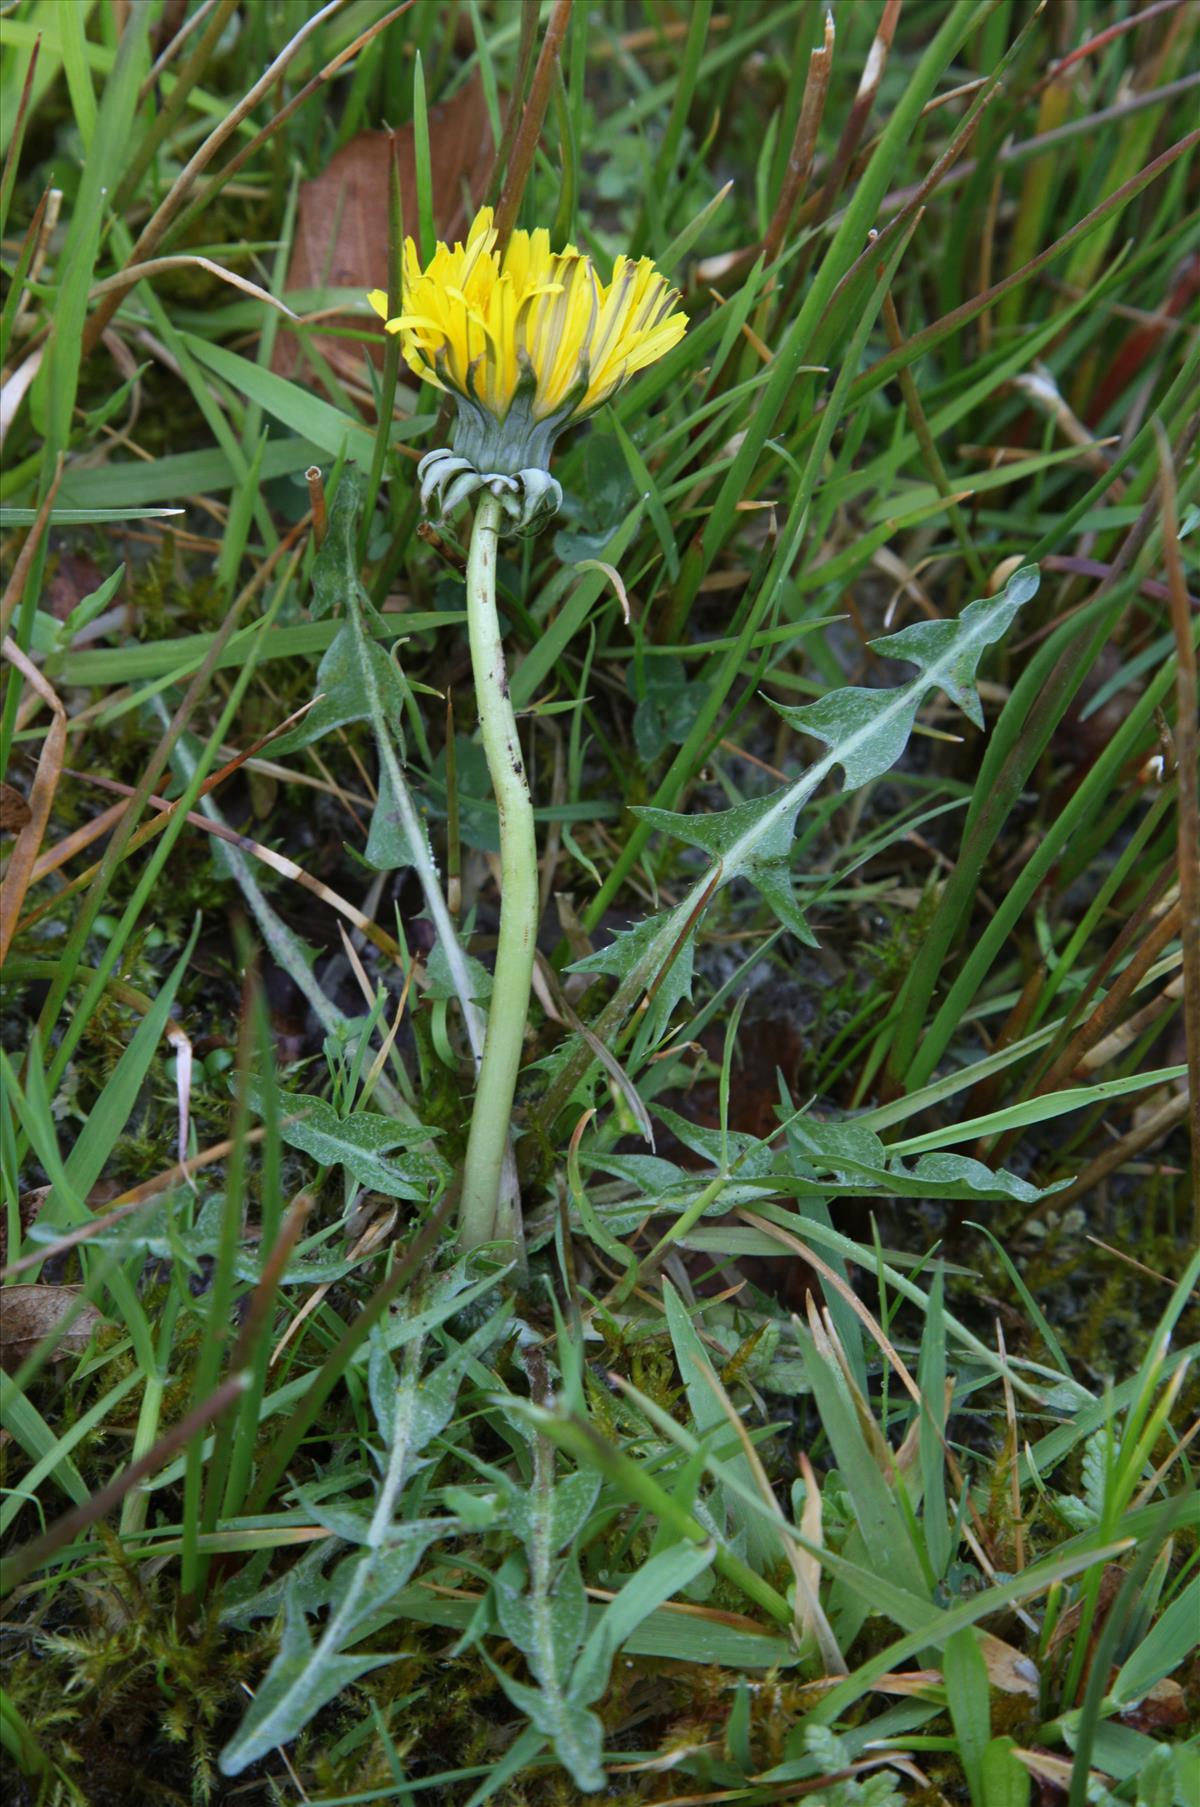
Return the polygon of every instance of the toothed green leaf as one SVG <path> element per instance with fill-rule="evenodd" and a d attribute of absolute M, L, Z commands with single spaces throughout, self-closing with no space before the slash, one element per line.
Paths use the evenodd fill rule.
<path fill-rule="evenodd" d="M 920 676 L 904 686 L 888 689 L 847 688 L 835 691 L 813 704 L 796 707 L 773 705 L 790 725 L 825 742 L 831 750 L 822 766 L 842 765 L 845 791 L 856 789 L 888 770 L 903 753 L 918 710 L 931 690 L 940 689 L 980 728 L 984 722 L 975 682 L 976 668 L 985 649 L 1003 637 L 1020 607 L 1036 594 L 1040 580 L 1039 568 L 1029 564 L 1014 573 L 999 596 L 971 602 L 955 620 L 921 622 L 870 644 L 878 653 L 919 666 Z"/>
<path fill-rule="evenodd" d="M 585 1523 L 594 1505 L 599 1488 L 599 1476 L 591 1471 L 581 1470 L 565 1476 L 555 1484 L 550 1497 L 546 1530 L 548 1550 L 555 1554 L 571 1543 Z M 536 1511 L 546 1511 L 533 1493 L 514 1494 L 509 1511 L 509 1522 L 515 1533 L 528 1545 L 534 1537 L 534 1518 Z"/>
<path fill-rule="evenodd" d="M 804 799 L 797 797 L 794 810 L 780 814 L 776 806 L 787 793 L 787 788 L 710 815 L 686 815 L 650 807 L 636 807 L 632 812 L 642 820 L 683 842 L 709 852 L 722 861 L 721 883 L 744 877 L 752 882 L 783 924 L 808 946 L 819 945 L 796 901 L 789 867 L 796 817 Z M 729 849 L 740 842 L 749 843 L 740 859 L 729 858 Z M 760 843 L 753 845 L 753 837 L 760 821 L 766 824 Z"/>
<path fill-rule="evenodd" d="M 577 1559 L 571 1557 L 562 1565 L 546 1594 L 528 1593 L 514 1582 L 507 1564 L 496 1574 L 495 1592 L 497 1612 L 503 1634 L 525 1655 L 531 1672 L 543 1687 L 554 1687 L 567 1678 L 587 1631 L 587 1599 Z"/>
<path fill-rule="evenodd" d="M 360 653 L 359 637 L 351 624 L 343 624 L 320 661 L 316 681 L 318 700 L 299 723 L 271 744 L 271 759 L 278 759 L 310 745 L 341 726 L 370 718 L 371 703 L 362 668 L 362 658 L 370 664 L 370 674 L 391 727 L 399 737 L 404 700 L 403 680 L 384 647 L 373 640 L 363 640 Z"/>
<path fill-rule="evenodd" d="M 652 918 L 623 934 L 613 946 L 579 963 L 576 969 L 609 972 L 623 979 L 619 999 L 626 1012 L 635 1006 L 637 991 L 648 989 L 670 960 L 674 969 L 655 997 L 655 1028 L 660 1032 L 669 1018 L 663 992 L 675 1003 L 690 991 L 690 944 L 705 907 L 717 890 L 739 877 L 754 883 L 783 922 L 804 939 L 812 939 L 792 894 L 788 866 L 798 812 L 838 766 L 842 769 L 845 792 L 856 789 L 887 772 L 903 754 L 920 708 L 932 691 L 942 690 L 977 723 L 983 722 L 974 676 L 983 653 L 1003 636 L 1019 609 L 1035 595 L 1041 578 L 1037 566 L 1027 564 L 1014 573 L 999 595 L 969 603 L 955 620 L 918 623 L 874 644 L 884 655 L 918 665 L 920 675 L 902 686 L 874 689 L 850 687 L 798 708 L 773 705 L 791 726 L 824 742 L 830 750 L 791 784 L 762 797 L 710 815 L 684 815 L 648 808 L 637 811 L 644 821 L 712 855 L 714 863 L 675 909 Z"/>
<path fill-rule="evenodd" d="M 513 1705 L 527 1717 L 536 1728 L 553 1741 L 556 1756 L 571 1775 L 577 1787 L 590 1793 L 604 1788 L 605 1776 L 601 1761 L 603 1746 L 603 1724 L 593 1712 L 567 1698 L 557 1686 L 535 1688 L 519 1682 L 494 1665 L 489 1665 Z"/>
<path fill-rule="evenodd" d="M 414 847 L 399 812 L 391 770 L 387 763 L 381 763 L 377 803 L 372 814 L 364 857 L 368 865 L 382 871 L 392 871 L 415 865 L 420 855 Z M 425 840 L 424 856 L 432 860 L 432 852 L 422 819 L 421 830 Z"/>
<path fill-rule="evenodd" d="M 618 932 L 610 945 L 574 963 L 569 971 L 605 973 L 623 980 L 645 967 L 652 978 L 661 972 L 670 956 L 672 943 L 679 935 L 671 935 L 671 926 L 679 917 L 677 910 L 648 918 L 629 929 Z M 664 1031 L 676 1006 L 682 999 L 691 997 L 693 973 L 693 941 L 690 933 L 684 936 L 677 955 L 659 984 L 648 1010 L 649 1033 L 654 1040 Z"/>
<path fill-rule="evenodd" d="M 314 1096 L 280 1091 L 278 1100 L 285 1115 L 279 1131 L 284 1142 L 305 1152 L 324 1166 L 343 1165 L 361 1184 L 390 1197 L 426 1200 L 444 1184 L 450 1170 L 438 1156 L 406 1149 L 398 1157 L 391 1152 L 416 1139 L 426 1143 L 432 1132 L 419 1125 L 406 1125 L 373 1112 L 355 1112 L 341 1118 L 329 1102 Z M 261 1102 L 257 1090 L 252 1088 L 252 1101 L 258 1109 Z"/>
<path fill-rule="evenodd" d="M 268 1752 L 291 1740 L 308 1720 L 351 1683 L 393 1659 L 391 1655 L 340 1656 L 321 1651 L 319 1662 L 302 1607 L 290 1589 L 287 1598 L 284 1634 L 279 1653 L 257 1691 L 251 1707 L 241 1727 L 221 1752 L 219 1763 L 223 1775 L 236 1776 Z"/>

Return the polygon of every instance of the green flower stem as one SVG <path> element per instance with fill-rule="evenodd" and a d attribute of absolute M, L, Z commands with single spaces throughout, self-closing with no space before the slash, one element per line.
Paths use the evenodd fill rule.
<path fill-rule="evenodd" d="M 515 1176 L 504 1176 L 512 1108 L 530 996 L 538 913 L 538 873 L 533 811 L 507 678 L 495 598 L 497 544 L 502 512 L 500 501 L 485 491 L 480 494 L 473 525 L 467 572 L 467 606 L 470 646 L 483 744 L 498 808 L 501 858 L 501 920 L 484 1049 L 471 1122 L 459 1214 L 459 1244 L 466 1250 L 491 1241 L 521 1242 Z"/>

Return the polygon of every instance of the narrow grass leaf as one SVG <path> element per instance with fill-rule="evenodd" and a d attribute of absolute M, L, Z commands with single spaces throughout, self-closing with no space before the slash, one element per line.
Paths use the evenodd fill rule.
<path fill-rule="evenodd" d="M 1005 1735 L 992 1738 L 985 1748 L 981 1764 L 982 1807 L 1028 1807 L 1032 1788 L 1031 1772 L 1015 1756 L 1016 1744 L 1012 1737 Z"/>
<path fill-rule="evenodd" d="M 963 1766 L 974 1807 L 987 1807 L 984 1791 L 984 1759 L 991 1735 L 989 1681 L 986 1663 L 974 1627 L 965 1627 L 949 1635 L 943 1646 L 943 1674 L 958 1753 Z"/>
<path fill-rule="evenodd" d="M 1193 1578 L 1145 1635 L 1132 1654 L 1123 1664 L 1108 1691 L 1109 1700 L 1117 1712 L 1126 1712 L 1143 1699 L 1159 1680 L 1181 1670 L 1195 1650 L 1200 1619 L 1200 1578 Z"/>
<path fill-rule="evenodd" d="M 668 1327 L 696 1430 L 702 1436 L 721 1433 L 720 1442 L 732 1440 L 729 1425 L 711 1386 L 706 1383 L 704 1375 L 712 1372 L 711 1362 L 679 1294 L 669 1280 L 664 1280 L 662 1289 Z M 730 1534 L 738 1526 L 745 1531 L 747 1560 L 756 1568 L 766 1570 L 780 1557 L 779 1535 L 756 1519 L 746 1520 L 731 1496 L 725 1495 L 725 1525 Z M 756 1490 L 755 1479 L 744 1451 L 738 1450 L 724 1459 L 749 1493 Z"/>
<path fill-rule="evenodd" d="M 947 1514 L 944 1437 L 946 1426 L 946 1335 L 944 1319 L 944 1278 L 938 1271 L 931 1288 L 922 1331 L 918 1383 L 922 1403 L 919 1432 L 919 1452 L 924 1506 L 921 1520 L 928 1560 L 935 1578 L 940 1581 L 945 1576 L 953 1550 Z"/>
<path fill-rule="evenodd" d="M 364 425 L 297 384 L 221 346 L 212 344 L 195 334 L 184 332 L 179 335 L 191 354 L 267 414 L 316 447 L 328 457 L 335 458 L 347 451 L 366 467 L 370 464 L 373 446 L 372 436 Z"/>

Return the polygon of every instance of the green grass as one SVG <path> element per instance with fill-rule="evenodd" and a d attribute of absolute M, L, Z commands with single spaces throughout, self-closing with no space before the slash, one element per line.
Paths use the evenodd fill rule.
<path fill-rule="evenodd" d="M 48 1804 L 295 1802 L 557 1807 L 578 1801 L 1021 1807 L 1036 1799 L 1200 1807 L 1195 1383 L 1200 1073 L 1195 654 L 1200 528 L 1196 9 L 1093 0 L 1037 10 L 1023 0 L 841 0 L 828 67 L 823 9 L 795 0 L 609 0 L 570 8 L 557 67 L 537 67 L 551 0 L 330 4 L 17 0 L 0 15 L 2 503 L 5 1021 L 0 1088 L 6 1362 L 0 1385 L 1 1741 L 19 1799 Z M 463 521 L 420 534 L 414 463 L 446 427 L 364 305 L 367 287 L 397 287 L 399 236 L 444 234 L 463 177 L 608 264 L 631 247 L 671 273 L 692 323 L 683 342 L 559 447 L 560 521 L 503 549 L 498 590 L 541 847 L 542 955 L 515 1116 L 528 1265 L 459 1257 L 451 1233 L 497 921 L 497 817 L 478 743 L 463 625 Z M 324 216 L 321 278 L 286 287 L 315 177 L 385 123 L 400 132 L 400 179 L 344 188 Z M 441 109 L 475 87 L 508 163 L 448 139 Z M 373 267 L 343 281 L 335 253 L 375 243 Z M 784 221 L 790 157 L 814 154 Z"/>

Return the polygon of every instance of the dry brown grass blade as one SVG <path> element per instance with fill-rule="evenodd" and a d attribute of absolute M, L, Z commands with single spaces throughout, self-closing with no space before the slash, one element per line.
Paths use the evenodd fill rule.
<path fill-rule="evenodd" d="M 902 0 L 884 0 L 883 8 L 857 90 L 832 161 L 829 173 L 818 200 L 815 218 L 818 222 L 826 216 L 847 176 L 878 93 L 899 18 Z"/>
<path fill-rule="evenodd" d="M 1012 1571 L 1019 1574 L 1026 1566 L 1025 1539 L 1018 1460 L 1021 1448 L 1016 1409 L 1002 1324 L 996 1319 L 997 1350 L 1000 1361 L 1005 1410 L 1006 1434 L 1000 1458 L 1008 1482 L 1010 1519 L 1013 1541 Z"/>
<path fill-rule="evenodd" d="M 744 1207 L 739 1207 L 736 1214 L 746 1223 L 801 1255 L 839 1294 L 857 1317 L 886 1358 L 919 1410 L 922 1406 L 922 1395 L 914 1379 L 888 1337 L 869 1310 L 840 1276 L 809 1246 L 785 1228 L 757 1215 Z M 952 1471 L 957 1485 L 962 1483 L 961 1472 L 954 1463 Z M 953 1462 L 952 1452 L 947 1450 L 948 1459 Z M 872 1430 L 877 1434 L 877 1428 L 871 1419 Z"/>
<path fill-rule="evenodd" d="M 855 1377 L 829 1308 L 821 1305 L 815 1292 L 809 1291 L 805 1296 L 807 1327 L 816 1351 L 830 1367 L 839 1370 L 843 1388 L 852 1406 L 864 1444 L 882 1474 L 892 1485 L 896 1482 L 899 1463 Z M 793 1322 L 799 1327 L 799 1317 L 793 1314 Z"/>
<path fill-rule="evenodd" d="M 116 217 L 125 217 L 138 192 L 142 178 L 162 149 L 185 110 L 192 90 L 204 74 L 238 8 L 238 0 L 215 0 L 216 10 L 208 19 L 201 37 L 178 68 L 169 93 L 158 90 L 150 117 L 149 129 L 141 138 L 123 172 L 111 202 Z M 168 61 L 182 45 L 185 34 L 181 30 L 167 47 L 164 56 Z M 149 89 L 157 84 L 157 75 L 147 77 L 139 91 L 138 106 L 142 105 Z M 201 14 L 210 12 L 212 7 L 202 7 Z M 155 68 L 163 66 L 161 58 Z"/>
<path fill-rule="evenodd" d="M 773 1807 L 785 1802 L 798 1801 L 811 1794 L 827 1793 L 833 1784 L 853 1781 L 885 1766 L 902 1771 L 923 1788 L 929 1788 L 929 1778 L 898 1750 L 888 1750 L 884 1755 L 863 1758 L 841 1769 L 810 1780 L 784 1784 L 773 1782 L 769 1784 Z M 660 1796 L 647 1803 L 647 1807 L 732 1807 L 747 1800 L 747 1788 L 740 1786 L 732 1789 L 707 1790 L 701 1793 Z M 608 1766 L 616 1773 L 657 1770 L 669 1766 L 674 1760 L 674 1752 L 642 1762 Z M 904 1687 L 883 1688 L 883 1681 L 907 1683 L 908 1677 L 882 1678 L 873 1685 L 883 1692 L 916 1692 L 915 1688 Z M 700 1750 L 712 1748 L 711 1744 L 700 1744 L 691 1748 Z M 831 1678 L 829 1685 L 834 1685 L 838 1678 Z M 762 1782 L 762 1777 L 751 1779 Z"/>
<path fill-rule="evenodd" d="M 36 69 L 41 47 L 43 34 L 38 32 L 32 47 L 23 82 L 0 180 L 0 224 L 7 220 L 7 210 L 17 175 Z"/>
<path fill-rule="evenodd" d="M 398 942 L 354 905 L 286 857 L 242 834 L 221 821 L 190 811 L 187 819 L 190 824 L 236 847 L 308 891 L 350 922 L 381 953 L 399 967 L 404 966 L 404 954 Z"/>
<path fill-rule="evenodd" d="M 736 1214 L 746 1223 L 772 1237 L 802 1256 L 839 1294 L 862 1323 L 897 1375 L 920 1413 L 926 1410 L 924 1399 L 916 1382 L 883 1330 L 868 1309 L 841 1277 L 832 1270 L 812 1248 L 783 1227 L 758 1216 L 744 1207 L 739 1207 Z M 878 1451 L 882 1438 L 874 1419 L 863 1403 L 843 1352 L 833 1332 L 832 1322 L 827 1313 L 823 1322 L 818 1319 L 818 1327 L 843 1371 L 865 1434 L 874 1449 Z M 960 1465 L 943 1432 L 939 1430 L 939 1438 L 949 1474 L 956 1488 L 966 1494 L 970 1514 L 982 1537 L 984 1528 L 968 1491 Z M 892 1460 L 890 1448 L 883 1442 L 886 1459 L 881 1465 L 886 1473 Z M 1006 1384 L 1012 1385 L 1009 1370 L 1005 1368 Z"/>
<path fill-rule="evenodd" d="M 1166 1015 L 1185 992 L 1184 976 L 1180 972 L 1148 1003 L 1128 1017 L 1111 1033 L 1089 1050 L 1080 1063 L 1081 1071 L 1088 1073 L 1094 1072 L 1107 1065 L 1126 1051 L 1152 1023 Z M 1183 960 L 1182 948 L 1179 955 L 1167 958 Z"/>
<path fill-rule="evenodd" d="M 1151 0 L 1151 4 L 1139 11 L 1116 21 L 1063 56 L 1051 63 L 1045 75 L 1034 90 L 1035 94 L 1048 83 L 1059 78 L 1063 72 L 1083 59 L 1107 47 L 1118 38 L 1127 33 L 1140 28 L 1157 16 L 1178 10 L 1186 0 Z"/>
<path fill-rule="evenodd" d="M 811 174 L 818 132 L 823 116 L 832 67 L 835 37 L 833 15 L 827 10 L 822 44 L 811 52 L 800 114 L 783 184 L 777 204 L 763 241 L 763 248 L 768 262 L 773 261 L 783 246 L 791 220 Z"/>
<path fill-rule="evenodd" d="M 138 95 L 139 106 L 148 98 L 161 74 L 179 54 L 186 40 L 211 12 L 218 0 L 201 0 L 201 3 L 191 15 L 180 23 L 179 28 L 168 40 L 160 52 L 143 82 Z M 159 21 L 158 32 L 162 31 L 163 21 Z"/>
<path fill-rule="evenodd" d="M 244 144 L 239 150 L 206 184 L 191 204 L 172 224 L 172 237 L 182 236 L 221 189 L 252 159 L 255 154 L 313 94 L 359 54 L 364 47 L 411 7 L 416 0 L 402 0 L 399 4 L 377 19 L 305 84 L 283 107 L 273 114 L 268 124 Z"/>
<path fill-rule="evenodd" d="M 891 245 L 894 236 L 908 229 L 911 222 L 914 232 L 929 197 L 942 189 L 955 172 L 955 164 L 961 169 L 963 153 L 976 134 L 986 110 L 1003 92 L 999 77 L 991 76 L 980 91 L 976 101 L 922 181 L 909 192 L 899 210 L 870 242 L 838 284 L 826 313 L 827 318 L 835 315 L 841 298 L 869 260 L 877 263 L 881 253 Z M 800 259 L 789 287 L 788 304 L 795 298 L 806 272 L 806 261 Z M 800 217 L 807 225 L 809 210 L 806 206 Z M 1039 255 L 1046 259 L 1055 253 L 1055 247 Z M 979 308 L 976 302 L 963 304 L 965 309 Z M 920 338 L 919 334 L 910 339 L 910 345 Z M 1031 271 L 1036 259 L 1024 269 Z"/>
<path fill-rule="evenodd" d="M 89 299 L 99 299 L 116 290 L 124 292 L 132 282 L 180 269 L 199 267 L 255 299 L 275 309 L 291 319 L 297 318 L 291 309 L 259 285 L 201 254 L 174 254 L 156 258 L 135 266 L 126 266 L 120 273 L 102 280 L 91 288 Z"/>
<path fill-rule="evenodd" d="M 990 165 L 998 172 L 1015 164 L 1020 164 L 1078 136 L 1083 128 L 1096 139 L 1146 108 L 1160 105 L 1164 107 L 1191 92 L 1200 84 L 1200 73 L 1190 73 L 1156 89 L 1133 93 L 1127 98 L 1107 108 L 1087 113 L 1082 122 L 1074 120 L 1025 140 L 1002 145 L 993 155 Z M 892 191 L 880 202 L 880 218 L 908 205 L 925 185 L 921 184 Z M 954 189 L 967 182 L 979 167 L 977 159 L 967 159 L 946 179 L 945 188 Z M 1171 161 L 1200 141 L 1200 130 L 1193 130 L 1160 154 Z M 1144 170 L 1129 180 L 1135 183 L 1145 174 Z M 1080 234 L 1085 221 L 1081 221 L 1075 230 Z"/>
<path fill-rule="evenodd" d="M 64 764 L 67 742 L 67 718 L 62 703 L 40 673 L 7 636 L 3 643 L 3 656 L 26 678 L 52 711 L 28 800 L 29 818 L 18 834 L 0 889 L 0 963 L 6 957 L 17 927 L 21 909 L 46 829 Z"/>
<path fill-rule="evenodd" d="M 1156 422 L 1162 489 L 1164 553 L 1170 597 L 1170 612 L 1177 653 L 1177 721 L 1175 733 L 1178 792 L 1178 855 L 1185 1027 L 1188 1074 L 1193 1199 L 1196 1227 L 1200 1233 L 1200 801 L 1197 794 L 1197 666 L 1192 618 L 1180 551 L 1174 462 L 1170 445 L 1160 423 Z"/>
<path fill-rule="evenodd" d="M 265 1331 L 270 1307 L 285 1269 L 315 1203 L 307 1194 L 301 1193 L 294 1198 L 287 1210 L 255 1286 L 230 1359 L 230 1367 L 234 1372 L 250 1362 L 261 1336 Z"/>
<path fill-rule="evenodd" d="M 189 825 L 226 842 L 304 888 L 345 918 L 388 958 L 403 966 L 402 950 L 396 940 L 355 906 L 291 860 L 220 821 L 197 811 L 188 811 L 187 818 Z M 160 813 L 138 831 L 127 851 L 132 853 L 164 828 L 179 805 L 153 793 L 146 801 Z M 104 789 L 117 791 L 126 796 L 132 796 L 132 787 L 97 774 L 83 774 L 72 770 L 71 775 Z M 206 782 L 203 794 L 207 794 L 249 755 L 244 755 Z M 93 867 L 73 882 L 73 886 L 83 885 L 98 868 Z M 274 732 L 281 735 L 291 721 L 282 724 Z M 27 922 L 35 921 L 40 911 L 28 917 Z"/>
<path fill-rule="evenodd" d="M 43 851 L 36 861 L 31 878 L 31 886 L 35 886 L 51 873 L 59 869 L 77 855 L 112 830 L 125 812 L 125 803 L 120 803 L 110 807 Z M 72 768 L 64 768 L 64 775 L 72 778 L 76 775 Z"/>
<path fill-rule="evenodd" d="M 696 281 L 704 285 L 719 281 L 731 272 L 739 272 L 750 265 L 761 251 L 767 263 L 773 262 L 783 247 L 791 221 L 811 174 L 817 136 L 823 115 L 832 66 L 835 37 L 833 14 L 826 10 L 823 43 L 811 52 L 799 116 L 778 200 L 762 241 L 731 253 L 725 253 L 703 261 L 696 268 Z"/>
<path fill-rule="evenodd" d="M 48 231 L 53 230 L 53 221 L 57 215 L 57 198 L 61 199 L 60 192 L 49 186 L 42 191 L 25 233 L 15 262 L 14 273 L 19 269 L 25 271 L 24 282 L 25 288 L 12 323 L 12 332 L 9 343 L 21 336 L 30 308 L 29 284 L 35 280 L 43 257 Z M 11 364 L 0 371 L 0 399 L 5 395 L 12 370 Z M 0 440 L 7 430 L 10 415 L 0 401 Z M 40 342 L 47 335 L 44 328 L 30 340 L 30 345 Z"/>
<path fill-rule="evenodd" d="M 1147 1505 L 1157 1494 L 1164 1479 L 1176 1462 L 1180 1460 L 1200 1432 L 1200 1418 L 1196 1418 L 1184 1434 L 1175 1441 L 1167 1455 L 1148 1478 L 1131 1503 L 1133 1509 L 1137 1510 Z M 1184 1367 L 1182 1363 L 1177 1371 L 1183 1380 Z"/>
<path fill-rule="evenodd" d="M 1070 1186 L 1051 1195 L 1054 1209 L 1058 1211 L 1084 1197 L 1107 1175 L 1163 1138 L 1189 1115 L 1189 1096 L 1186 1091 L 1176 1095 L 1114 1143 L 1088 1165 Z"/>
<path fill-rule="evenodd" d="M 18 556 L 0 602 L 0 633 L 6 634 L 13 614 L 20 601 L 38 547 L 45 532 L 63 471 L 63 457 L 60 453 L 50 486 Z"/>
<path fill-rule="evenodd" d="M 499 198 L 502 182 L 523 112 L 526 90 L 536 42 L 541 0 L 522 0 L 521 22 L 513 84 L 509 99 L 500 141 L 496 151 L 486 193 L 487 203 L 494 207 Z"/>
<path fill-rule="evenodd" d="M 409 965 L 392 1023 L 364 1080 L 359 1102 L 359 1108 L 365 1108 L 365 1102 L 373 1093 L 391 1052 L 407 1007 L 410 992 L 417 970 L 415 962 Z"/>
<path fill-rule="evenodd" d="M 1129 999 L 1172 939 L 1181 931 L 1181 905 L 1177 902 L 1171 905 L 1152 928 L 1089 1016 L 1079 1025 L 1061 1053 L 1035 1088 L 1035 1096 L 1058 1090 L 1068 1082 L 1087 1052 L 1112 1033 L 1119 1022 Z"/>
<path fill-rule="evenodd" d="M 1179 139 L 1137 172 L 1060 237 L 1018 269 L 951 310 L 910 338 L 909 347 L 937 343 L 992 308 L 1005 295 L 1028 282 L 1072 245 L 1081 242 L 1096 225 L 1163 175 L 1172 165 L 1200 143 L 1200 127 Z M 880 207 L 881 216 L 892 207 L 903 208 L 929 191 L 930 182 L 945 158 L 939 158 L 937 166 L 921 184 L 889 196 Z M 956 186 L 977 166 L 969 160 L 938 178 L 943 192 Z M 855 380 L 856 384 L 877 383 L 880 367 L 890 367 L 895 354 L 890 352 Z M 860 392 L 852 385 L 851 398 Z M 1012 649 L 1020 651 L 1020 641 Z M 1093 123 L 1099 128 L 1099 117 Z"/>
<path fill-rule="evenodd" d="M 398 1218 L 398 1212 L 394 1206 L 371 1221 L 349 1250 L 346 1259 L 351 1264 L 368 1259 L 381 1248 L 394 1228 Z M 288 1344 L 311 1314 L 317 1309 L 335 1283 L 330 1281 L 318 1284 L 303 1305 L 291 1320 L 271 1354 L 269 1366 L 274 1366 Z"/>
<path fill-rule="evenodd" d="M 546 28 L 528 99 L 522 113 L 495 218 L 500 248 L 504 246 L 515 223 L 536 150 L 571 12 L 572 0 L 556 0 Z"/>
<path fill-rule="evenodd" d="M 682 952 L 705 909 L 718 888 L 723 876 L 723 862 L 719 858 L 703 893 L 696 902 L 663 964 L 650 982 L 637 1008 L 639 1014 L 648 1010 L 674 964 Z M 604 1028 L 602 1019 L 598 1028 Z"/>
<path fill-rule="evenodd" d="M 801 1448 L 796 1455 L 805 1487 L 805 1499 L 799 1523 L 800 1533 L 814 1546 L 823 1547 L 823 1505 L 819 1481 L 807 1452 Z M 821 1574 L 821 1563 L 817 1556 L 808 1551 L 798 1550 L 797 1559 L 802 1570 L 808 1594 L 815 1598 L 818 1594 Z"/>
<path fill-rule="evenodd" d="M 645 1104 L 637 1090 L 612 1052 L 581 1020 L 566 997 L 559 977 L 540 951 L 536 951 L 533 981 L 536 994 L 548 1016 L 583 1038 L 620 1093 L 637 1124 L 643 1138 L 653 1150 L 655 1141 L 652 1122 Z"/>
<path fill-rule="evenodd" d="M 778 1524 L 780 1541 L 796 1583 L 794 1610 L 799 1635 L 811 1634 L 815 1640 L 827 1674 L 848 1674 L 848 1667 L 819 1599 L 820 1562 L 795 1542 L 762 1462 L 741 1418 L 709 1361 L 705 1359 L 696 1364 L 696 1371 L 707 1386 L 741 1445 L 743 1455 L 762 1500 Z M 820 1507 L 818 1494 L 816 1516 L 817 1536 L 813 1541 L 820 1542 Z"/>

